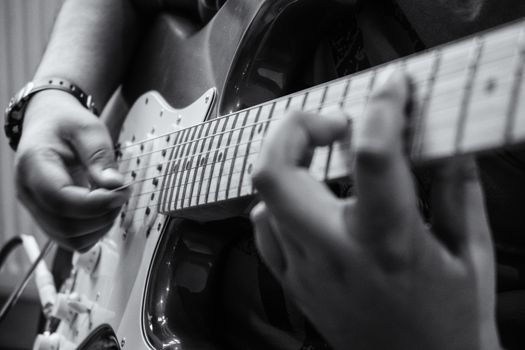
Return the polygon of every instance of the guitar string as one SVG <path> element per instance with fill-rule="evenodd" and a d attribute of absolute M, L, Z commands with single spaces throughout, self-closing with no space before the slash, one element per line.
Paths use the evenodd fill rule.
<path fill-rule="evenodd" d="M 390 66 L 401 65 L 404 70 L 407 65 L 419 63 L 425 59 L 431 64 L 435 58 L 436 54 L 448 49 L 454 48 L 453 45 L 443 48 L 436 48 L 429 52 L 424 52 L 416 54 L 412 56 L 402 58 L 379 67 L 375 67 L 349 76 L 344 77 L 318 85 L 307 90 L 299 91 L 289 95 L 248 108 L 244 110 L 231 113 L 212 119 L 217 120 L 230 117 L 236 114 L 246 112 L 272 103 L 281 101 L 295 97 L 301 96 L 308 92 L 329 87 L 338 83 L 342 83 L 360 78 L 373 73 L 382 68 L 386 68 Z M 514 48 L 517 44 L 525 45 L 525 43 L 520 42 L 521 27 L 517 25 L 509 28 L 513 31 L 503 36 L 499 37 L 497 44 L 504 47 L 499 50 L 510 47 Z M 175 134 L 183 130 L 178 130 L 139 141 L 131 145 L 120 148 L 122 149 L 130 148 L 140 144 L 144 144 L 160 138 Z M 490 64 L 496 61 L 515 56 L 520 51 L 518 47 L 517 52 L 513 51 L 510 55 L 504 56 L 495 59 L 488 56 L 485 52 L 483 58 L 487 61 L 483 64 Z M 474 40 L 482 38 L 482 34 L 459 43 L 471 43 L 472 47 L 464 48 L 467 57 L 471 52 Z M 457 58 L 447 63 L 448 66 L 452 66 L 457 62 L 462 60 L 462 58 Z M 514 41 L 503 44 L 499 43 L 509 39 L 510 38 Z M 453 71 L 448 71 L 447 75 L 453 74 Z M 198 125 L 205 124 L 212 121 L 208 121 Z M 466 68 L 461 66 L 459 69 Z"/>
<path fill-rule="evenodd" d="M 194 182 L 190 182 L 180 183 L 180 185 L 173 186 L 176 187 L 174 188 L 185 186 L 186 188 L 188 184 L 190 184 L 194 185 L 195 181 Z M 226 150 L 233 147 L 237 148 L 242 144 L 236 143 L 235 143 L 224 148 L 226 149 Z M 275 119 L 271 119 L 261 122 L 261 124 L 268 123 L 278 120 L 277 118 Z M 199 155 L 197 154 L 193 154 L 189 155 L 189 154 L 182 159 L 184 159 L 191 157 L 195 157 Z M 181 173 L 186 171 L 190 172 L 195 168 L 188 169 L 181 168 Z M 324 107 L 331 104 L 325 103 L 324 105 L 320 103 L 320 107 L 316 108 L 317 109 Z M 244 157 L 248 157 L 249 155 L 250 154 L 232 158 L 231 157 L 232 160 L 238 158 Z M 251 127 L 254 129 L 255 125 L 249 125 L 244 127 L 244 129 Z M 214 151 L 218 153 L 218 149 L 214 149 L 204 153 L 209 153 Z M 231 159 L 227 158 L 220 161 L 221 162 L 225 162 Z M 136 182 L 135 183 L 139 181 L 145 181 L 148 179 L 143 179 L 141 180 L 136 180 Z M 233 130 L 229 130 L 225 132 L 229 132 L 233 134 Z M 509 57 L 508 56 L 498 59 L 501 60 Z M 179 161 L 180 164 L 181 160 L 181 159 L 177 159 L 174 161 Z M 205 140 L 202 146 L 204 147 L 206 141 Z M 229 176 L 227 172 L 223 175 L 228 176 Z M 209 179 L 202 179 L 205 180 L 209 180 L 213 179 L 213 177 Z M 178 146 L 180 149 L 181 145 L 179 144 L 175 146 Z M 198 143 L 194 147 L 194 148 L 198 147 Z M 204 164 L 201 166 L 206 166 L 209 164 Z M 141 196 L 144 194 L 140 194 L 136 196 Z M 257 142 L 257 140 L 255 140 L 251 142 Z M 187 178 L 191 177 L 187 174 Z M 486 64 L 493 63 L 495 62 L 490 62 Z M 185 150 L 184 150 L 180 153 L 184 153 Z M 214 138 L 217 135 L 213 135 Z M 240 114 L 243 113 L 241 110 Z M 191 197 L 190 199 L 190 204 L 191 202 Z M 191 141 L 195 142 L 195 140 Z M 249 111 L 246 112 L 249 113 Z M 168 163 L 170 162 L 169 160 Z M 155 166 L 157 165 L 152 165 Z M 169 187 L 168 190 L 170 189 Z"/>
<path fill-rule="evenodd" d="M 166 147 L 143 153 L 140 155 L 123 158 L 117 161 L 118 164 L 157 153 L 171 150 L 177 147 L 183 147 L 188 144 L 195 144 L 202 140 L 206 141 L 229 133 L 233 133 L 236 131 L 245 130 L 260 124 L 265 124 L 269 119 L 246 125 L 241 127 L 230 129 L 202 137 L 182 142 Z M 343 98 L 342 97 L 336 98 L 347 106 L 351 103 L 362 103 L 368 99 L 370 94 L 370 88 L 367 87 L 360 91 L 354 92 L 350 83 L 350 89 L 354 95 Z M 211 123 L 215 122 L 220 123 L 217 118 L 210 121 L 164 135 L 161 137 L 173 136 L 180 132 L 191 133 L 193 129 L 197 130 L 198 127 L 205 128 L 207 123 Z M 309 110 L 302 110 L 305 112 L 313 112 L 322 108 L 335 106 L 339 102 L 335 103 L 334 100 L 322 103 Z M 447 90 L 433 95 L 434 100 L 448 94 L 454 93 L 453 91 Z M 283 113 L 290 109 L 285 106 L 274 110 L 271 114 Z M 247 116 L 249 112 L 265 107 L 254 107 L 253 109 L 245 110 L 231 115 L 241 114 L 246 113 Z M 126 148 L 136 147 L 149 141 L 153 141 L 158 138 L 153 138 L 146 141 L 139 142 L 133 145 L 127 146 Z M 433 79 L 429 78 L 419 80 L 418 84 L 427 84 Z M 495 61 L 486 64 L 493 64 L 498 61 L 514 57 L 514 55 L 506 56 Z M 460 68 L 446 73 L 446 75 L 451 75 L 465 69 Z M 282 101 L 286 101 L 286 99 L 269 103 L 268 105 Z M 438 74 L 434 79 L 439 78 L 445 77 Z M 304 98 L 304 94 L 299 96 Z M 362 96 L 357 97 L 358 94 Z"/>
<path fill-rule="evenodd" d="M 251 154 L 243 154 L 235 157 L 228 158 L 228 150 L 234 148 L 238 149 L 242 146 L 250 143 L 255 145 L 258 141 L 262 142 L 263 138 L 259 139 L 255 139 L 247 142 L 241 143 L 237 142 L 223 147 L 217 148 L 213 148 L 205 152 L 196 153 L 188 154 L 187 155 L 178 157 L 173 160 L 162 163 L 166 164 L 178 162 L 180 165 L 185 160 L 189 158 L 195 158 L 200 156 L 204 154 L 208 155 L 213 152 L 217 154 L 221 153 L 220 151 L 222 150 L 226 152 L 226 158 L 219 160 L 219 162 L 226 162 L 230 160 L 238 159 L 243 157 L 246 158 Z M 177 174 L 186 172 L 190 172 L 200 167 L 204 167 L 205 168 L 209 165 L 213 164 L 215 162 L 208 163 L 207 157 L 203 157 L 206 159 L 206 163 L 203 164 L 199 162 L 191 163 L 196 165 L 190 168 L 184 167 L 180 167 L 178 171 L 172 173 L 172 176 Z M 158 175 L 153 177 L 134 180 L 133 184 L 134 183 L 151 180 L 157 178 L 162 175 Z M 282 118 L 278 118 L 274 119 L 270 119 L 263 122 L 264 123 L 270 123 L 274 121 L 280 120 Z M 144 167 L 140 169 L 144 170 L 154 167 L 159 166 L 159 162 L 149 167 Z M 181 155 L 186 151 L 190 151 L 187 148 L 186 150 L 182 150 Z M 205 148 L 205 143 L 201 144 L 201 148 Z M 197 143 L 194 147 L 195 148 L 199 147 Z M 439 110 L 434 112 L 439 114 Z"/>
<path fill-rule="evenodd" d="M 213 141 L 208 143 L 208 151 L 194 153 L 196 152 L 189 153 L 191 148 L 198 148 L 205 149 L 207 140 L 206 138 L 200 145 L 196 142 L 185 149 L 180 145 L 175 146 L 181 150 L 180 155 L 173 159 L 162 162 L 156 163 L 150 166 L 124 171 L 123 174 L 132 173 L 132 172 L 139 173 L 142 171 L 147 171 L 148 169 L 161 167 L 162 170 L 166 164 L 184 164 L 190 158 L 201 158 L 196 162 L 191 162 L 192 167 L 188 168 L 187 165 L 179 167 L 177 171 L 171 174 L 175 175 L 179 173 L 188 172 L 200 167 L 204 167 L 215 162 L 215 161 L 208 163 L 209 159 L 208 156 L 213 152 L 220 157 L 225 152 L 227 158 L 230 153 L 229 150 L 233 148 L 238 149 L 245 145 L 258 143 L 256 142 L 261 141 L 265 138 L 255 139 L 244 142 L 242 138 L 237 138 L 238 141 L 221 147 L 213 147 Z M 252 128 L 252 132 L 257 125 L 263 125 L 266 123 L 270 123 L 281 120 L 283 118 L 276 118 L 274 119 L 268 119 L 263 122 L 248 124 L 247 129 Z M 160 175 L 139 179 L 135 179 L 134 183 L 151 180 L 159 177 Z M 248 157 L 245 155 L 241 155 L 235 158 L 228 158 L 220 159 L 219 162 L 224 162 L 242 157 Z M 321 105 L 321 108 L 334 106 L 338 104 L 332 102 Z M 234 128 L 227 133 L 234 134 Z M 203 158 L 206 163 L 200 163 Z M 510 85 L 511 81 L 505 82 Z M 439 110 L 434 112 L 439 114 Z M 256 133 L 260 135 L 260 130 Z M 188 154 L 182 155 L 187 152 Z"/>
<path fill-rule="evenodd" d="M 195 185 L 195 181 L 192 182 L 187 182 L 183 184 L 181 183 L 179 187 L 185 186 L 185 187 L 189 184 Z M 269 123 L 276 120 L 278 119 L 269 119 L 260 123 Z M 191 196 L 187 201 L 191 204 L 193 200 L 193 198 L 197 196 L 198 194 L 195 196 Z M 149 204 L 148 206 L 140 208 L 136 208 L 131 211 L 135 211 L 149 207 L 151 206 Z M 185 198 L 181 198 L 180 202 L 182 207 L 183 205 L 186 200 Z M 228 148 L 235 147 L 239 147 L 239 144 L 233 144 L 233 145 L 226 147 Z M 251 110 L 247 110 L 238 112 L 240 115 L 244 112 L 249 113 L 250 111 Z M 236 158 L 245 157 L 245 155 L 243 155 L 239 157 L 231 158 L 232 160 Z M 217 191 L 213 192 L 211 192 L 207 194 L 208 198 L 211 193 L 215 193 L 215 195 Z M 228 176 L 228 174 L 226 174 L 219 176 L 221 177 Z M 205 145 L 206 141 L 204 141 L 202 147 L 201 146 L 202 149 Z M 227 190 L 223 190 L 223 192 L 227 193 L 229 189 L 225 189 Z M 226 160 L 222 160 L 222 162 L 225 162 L 230 159 L 224 159 Z M 184 195 L 186 191 L 186 187 L 182 194 Z M 501 58 L 498 60 L 502 60 L 509 57 L 504 57 L 506 58 Z M 214 177 L 209 178 L 211 179 L 205 179 L 211 181 Z M 144 141 L 146 142 L 151 141 L 151 139 Z M 191 177 L 188 173 L 187 178 Z M 230 130 L 226 132 L 232 132 L 234 131 Z M 247 187 L 242 185 L 241 189 L 245 187 Z M 161 189 L 162 190 L 160 190 L 154 192 L 159 192 L 163 190 Z M 501 97 L 505 97 L 504 93 Z M 186 171 L 191 171 L 193 168 L 188 170 Z M 141 196 L 144 194 L 140 194 L 137 196 Z M 195 147 L 196 148 L 198 147 L 198 143 Z M 195 157 L 195 155 L 188 155 L 191 156 Z M 516 55 L 512 55 L 513 58 Z M 235 116 L 235 113 L 231 114 Z M 247 186 L 251 186 L 251 184 L 247 185 Z M 178 206 L 178 203 L 174 204 Z M 204 168 L 202 171 L 205 172 Z M 258 142 L 256 141 L 251 141 L 254 142 Z M 489 63 L 493 63 L 495 62 L 491 62 Z M 291 99 L 292 97 L 288 98 Z M 262 105 L 261 107 L 258 108 L 262 108 Z M 193 177 L 196 178 L 196 176 Z M 220 183 L 219 180 L 218 183 Z M 221 192 L 220 189 L 219 192 Z M 330 82 L 333 83 L 335 82 Z M 227 117 L 229 116 L 224 116 Z M 262 138 L 261 141 L 262 143 Z M 169 160 L 168 163 L 170 162 Z M 217 178 L 219 177 L 218 175 Z"/>
<path fill-rule="evenodd" d="M 224 135 L 229 134 L 233 135 L 237 131 L 241 131 L 249 129 L 255 130 L 255 127 L 263 125 L 271 120 L 278 120 L 278 118 L 273 119 L 265 119 L 264 121 L 247 124 L 239 128 L 233 128 L 215 135 L 211 137 L 207 137 L 191 140 L 187 142 L 179 143 L 169 147 L 161 149 L 157 151 L 142 154 L 138 156 L 127 158 L 126 161 L 129 160 L 144 158 L 148 155 L 166 150 L 166 151 L 177 147 L 182 150 L 181 154 L 188 150 L 188 148 L 199 148 L 199 141 L 204 141 L 200 143 L 201 149 L 205 148 L 207 141 L 211 140 L 208 144 L 211 148 L 207 151 L 196 153 L 193 152 L 184 156 L 179 156 L 173 160 L 169 160 L 151 165 L 146 167 L 141 167 L 124 171 L 123 174 L 138 172 L 152 168 L 179 161 L 179 162 L 183 162 L 189 158 L 196 157 L 214 152 L 226 151 L 230 148 L 244 145 L 246 143 L 238 142 L 244 140 L 237 137 L 238 141 L 226 146 L 218 147 L 211 147 L 214 142 L 217 135 Z M 334 100 L 332 100 L 319 105 L 320 106 L 309 110 L 305 110 L 305 112 L 309 112 L 318 109 L 335 106 Z M 508 85 L 512 84 L 512 80 L 501 80 L 499 85 Z M 368 96 L 364 96 L 359 99 L 361 100 L 366 100 Z M 190 147 L 183 149 L 188 143 Z M 194 168 L 180 169 L 182 170 L 190 170 Z M 342 102 L 347 103 L 345 98 Z M 123 163 L 122 159 L 119 163 Z M 439 97 L 437 94 L 435 98 Z"/>
<path fill-rule="evenodd" d="M 307 90 L 301 91 L 239 111 L 227 114 L 202 123 L 197 125 L 191 126 L 187 128 L 145 139 L 120 148 L 122 150 L 153 141 L 159 138 L 170 136 L 182 131 L 200 126 L 215 121 L 228 118 L 237 114 L 248 113 L 253 110 L 276 103 L 292 99 L 295 97 L 303 97 L 306 93 L 331 87 L 339 83 L 344 83 L 364 77 L 367 75 L 372 75 L 382 68 L 387 68 L 390 66 L 400 65 L 406 71 L 407 65 L 412 63 L 416 64 L 420 60 L 427 59 L 431 66 L 439 49 L 434 49 L 433 51 L 409 57 L 403 58 L 387 64 L 382 67 L 375 67 L 368 70 L 318 85 Z M 438 71 L 436 78 L 444 78 L 455 73 L 460 70 L 465 70 L 466 66 L 456 66 L 457 62 L 462 62 L 463 58 L 456 58 L 447 63 L 447 67 L 455 67 L 455 69 L 450 69 L 444 74 L 440 75 Z M 479 66 L 492 64 L 498 61 L 518 56 L 520 51 L 518 47 L 518 50 L 514 50 L 508 55 L 495 58 L 490 56 L 482 56 L 486 60 Z M 511 37 L 517 41 L 509 44 L 503 48 L 515 47 L 516 42 L 519 44 L 519 32 L 516 36 L 517 30 L 506 37 L 498 38 L 502 41 Z M 411 79 L 416 83 L 423 83 L 428 79 L 422 78 L 420 79 Z M 471 51 L 470 47 L 464 50 L 467 56 Z"/>
<path fill-rule="evenodd" d="M 193 185 L 197 183 L 212 183 L 216 179 L 218 180 L 215 187 L 217 188 L 218 184 L 220 184 L 223 178 L 233 177 L 234 175 L 238 174 L 243 170 L 230 173 L 226 173 L 214 176 L 211 172 L 208 174 L 213 176 L 196 181 L 187 181 L 178 185 L 176 185 L 162 189 L 146 192 L 133 196 L 134 197 L 141 197 L 147 194 L 162 192 L 162 190 L 168 190 L 180 188 L 185 188 L 179 201 L 177 201 L 176 206 L 180 202 L 182 206 L 186 202 L 193 203 L 199 194 L 192 195 L 189 197 L 185 196 L 188 185 Z M 232 188 L 221 190 L 219 186 L 219 190 L 214 190 L 207 193 L 205 200 L 209 198 L 210 195 L 215 195 L 222 192 L 231 192 Z M 345 142 L 343 143 L 337 143 L 334 151 L 341 151 L 344 147 L 348 147 L 349 143 Z M 144 209 L 153 205 L 145 205 L 147 206 L 137 207 L 131 210 L 127 211 L 128 212 Z M 325 153 L 329 151 L 325 148 L 318 148 L 316 151 Z M 251 184 L 241 186 L 241 189 L 247 186 L 251 186 Z M 330 163 L 329 167 L 333 167 L 334 163 Z M 188 180 L 191 176 L 189 175 L 185 178 Z M 236 193 L 239 187 L 238 185 L 233 188 L 237 188 Z M 206 170 L 202 169 L 201 175 Z M 236 157 L 237 158 L 244 158 L 244 156 Z M 335 166 L 340 166 L 340 164 L 335 164 Z M 203 205 L 207 203 L 199 203 Z M 321 159 L 324 161 L 327 159 Z M 239 185 L 243 185 L 240 182 Z M 253 154 L 258 152 L 254 152 Z"/>
<path fill-rule="evenodd" d="M 208 173 L 209 177 L 205 177 L 202 179 L 190 180 L 190 173 L 186 178 L 187 181 L 164 189 L 168 190 L 180 188 L 184 188 L 181 199 L 177 201 L 183 203 L 188 201 L 192 203 L 202 195 L 194 194 L 189 197 L 185 195 L 187 191 L 188 185 L 192 185 L 200 183 L 204 184 L 213 183 L 217 178 L 216 186 L 229 177 L 233 178 L 243 170 L 238 167 L 234 167 L 236 171 L 225 173 L 221 175 L 214 175 L 211 171 Z M 317 148 L 316 153 L 314 157 L 320 157 L 319 160 L 314 159 L 312 164 L 319 161 L 324 167 L 324 162 L 328 159 L 324 158 L 329 151 L 326 146 L 323 148 Z M 238 192 L 239 185 L 243 185 L 240 183 L 232 187 L 225 189 L 220 189 L 222 186 L 217 190 L 209 191 L 205 196 L 207 197 L 212 196 L 218 193 L 226 192 L 230 193 L 231 191 Z M 332 152 L 342 152 L 347 147 L 351 145 L 347 142 L 338 143 Z M 149 194 L 162 192 L 163 189 L 153 190 L 153 191 L 144 192 L 131 197 L 142 197 Z M 337 168 L 345 165 L 340 163 L 335 163 L 332 161 L 329 166 L 329 172 L 333 172 L 332 169 L 337 170 Z M 137 210 L 150 206 L 149 204 L 145 206 L 136 208 Z M 251 186 L 251 182 L 247 185 L 241 186 L 242 189 L 247 186 Z M 200 173 L 201 174 L 206 171 L 203 169 Z M 252 156 L 258 152 L 253 152 Z M 199 203 L 203 205 L 207 203 Z"/>

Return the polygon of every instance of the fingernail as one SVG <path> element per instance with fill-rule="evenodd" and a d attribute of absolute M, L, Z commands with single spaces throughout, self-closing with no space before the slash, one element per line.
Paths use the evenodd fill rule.
<path fill-rule="evenodd" d="M 262 202 L 260 202 L 251 210 L 250 215 L 250 219 L 254 222 L 262 215 L 263 215 L 266 209 L 266 207 L 264 203 Z"/>
<path fill-rule="evenodd" d="M 124 176 L 119 172 L 115 169 L 111 168 L 108 168 L 103 170 L 101 175 L 102 175 L 103 178 L 110 181 L 114 181 L 120 183 L 124 183 Z"/>

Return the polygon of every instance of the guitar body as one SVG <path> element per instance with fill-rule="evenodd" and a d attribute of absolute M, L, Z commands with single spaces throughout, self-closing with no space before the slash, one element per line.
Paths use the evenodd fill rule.
<path fill-rule="evenodd" d="M 129 183 L 142 179 L 134 184 L 132 196 L 107 236 L 88 252 L 74 257 L 71 277 L 65 284 L 54 313 L 62 319 L 54 337 L 39 336 L 38 342 L 60 344 L 60 349 L 75 348 L 83 349 L 108 348 L 140 349 L 157 348 L 182 349 L 217 349 L 222 347 L 205 341 L 206 335 L 213 332 L 205 322 L 213 306 L 212 285 L 220 282 L 215 275 L 216 267 L 229 243 L 238 235 L 250 234 L 250 229 L 228 231 L 228 223 L 215 221 L 205 225 L 195 223 L 238 216 L 246 213 L 246 201 L 232 205 L 212 206 L 174 218 L 159 213 L 159 183 L 154 180 L 166 172 L 167 163 L 166 152 L 153 152 L 151 148 L 170 149 L 169 133 L 201 123 L 205 120 L 263 102 L 305 87 L 300 78 L 309 69 L 318 40 L 334 14 L 341 16 L 330 1 L 299 0 L 228 0 L 208 24 L 203 27 L 183 17 L 167 14 L 158 17 L 138 50 L 128 79 L 106 109 L 103 116 L 116 139 L 120 168 Z M 181 292 L 192 294 L 194 302 L 186 305 Z M 140 140 L 154 140 L 145 146 Z M 147 196 L 138 196 L 137 193 L 151 193 Z"/>

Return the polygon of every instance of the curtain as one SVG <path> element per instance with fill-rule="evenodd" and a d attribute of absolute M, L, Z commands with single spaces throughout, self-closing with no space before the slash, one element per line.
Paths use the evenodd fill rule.
<path fill-rule="evenodd" d="M 0 111 L 2 111 L 2 126 L 3 124 L 3 112 L 11 96 L 31 79 L 46 45 L 54 20 L 63 0 L 0 0 Z M 2 129 L 0 136 L 0 245 L 17 234 L 32 234 L 42 243 L 46 240 L 23 207 L 18 202 L 16 198 L 13 173 L 14 155 L 7 143 Z M 18 282 L 22 274 L 29 266 L 27 259 L 21 251 L 11 257 L 0 273 L 0 293 L 4 294 L 10 291 L 13 285 Z"/>

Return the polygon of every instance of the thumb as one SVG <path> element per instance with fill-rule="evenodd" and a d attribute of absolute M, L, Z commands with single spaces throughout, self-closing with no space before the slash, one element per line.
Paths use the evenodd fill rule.
<path fill-rule="evenodd" d="M 118 172 L 111 138 L 105 125 L 100 120 L 96 119 L 95 121 L 77 128 L 73 131 L 72 136 L 70 141 L 81 162 L 87 169 L 90 177 L 96 186 L 110 189 L 124 185 L 124 176 Z"/>

